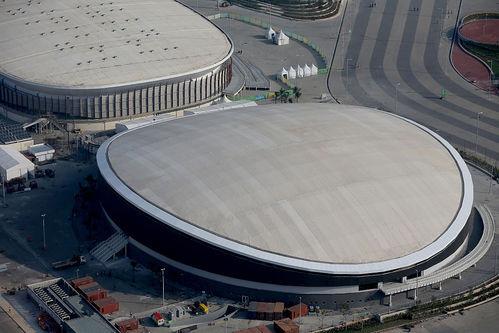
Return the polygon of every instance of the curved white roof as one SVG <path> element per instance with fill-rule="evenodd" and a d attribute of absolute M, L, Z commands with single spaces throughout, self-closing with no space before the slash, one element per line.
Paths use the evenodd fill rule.
<path fill-rule="evenodd" d="M 449 245 L 463 228 L 470 213 L 473 199 L 471 177 L 464 162 L 450 145 L 437 135 L 410 121 L 390 114 L 362 107 L 325 104 L 275 104 L 183 118 L 129 131 L 114 137 L 100 148 L 98 155 L 99 168 L 105 179 L 129 201 L 168 224 L 213 244 L 251 257 L 285 266 L 329 273 L 365 273 L 389 270 L 408 266 L 429 258 Z"/>
<path fill-rule="evenodd" d="M 109 1 L 99 0 L 47 0 L 27 2 L 23 0 L 8 0 L 0 3 L 0 74 L 23 81 L 57 87 L 94 88 L 146 82 L 201 71 L 227 59 L 232 51 L 231 43 L 224 33 L 206 19 L 184 6 L 172 0 L 113 0 Z"/>

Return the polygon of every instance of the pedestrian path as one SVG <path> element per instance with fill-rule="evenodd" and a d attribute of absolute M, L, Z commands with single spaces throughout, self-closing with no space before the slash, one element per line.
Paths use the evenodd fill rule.
<path fill-rule="evenodd" d="M 0 293 L 0 306 L 11 319 L 26 333 L 37 333 L 31 327 L 17 311 L 10 304 Z"/>

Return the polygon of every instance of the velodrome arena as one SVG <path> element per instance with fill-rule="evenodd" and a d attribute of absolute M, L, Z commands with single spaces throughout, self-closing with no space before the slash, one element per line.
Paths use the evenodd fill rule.
<path fill-rule="evenodd" d="M 212 112 L 156 122 L 117 134 L 100 147 L 96 158 L 100 172 L 100 199 L 106 217 L 117 230 L 128 235 L 132 253 L 154 261 L 157 268 L 165 265 L 184 279 L 200 280 L 203 290 L 214 290 L 237 297 L 241 295 L 274 299 L 303 295 L 312 301 L 333 295 L 362 295 L 372 297 L 381 290 L 385 295 L 410 289 L 415 278 L 419 286 L 440 281 L 436 272 L 447 266 L 455 276 L 469 265 L 452 266 L 467 250 L 478 214 L 473 207 L 473 185 L 468 167 L 454 148 L 439 135 L 416 123 L 396 115 L 365 107 L 327 104 L 272 104 L 247 108 Z M 486 226 L 483 233 L 491 235 Z"/>
<path fill-rule="evenodd" d="M 231 57 L 233 46 L 229 38 L 219 29 L 205 18 L 179 3 L 172 0 L 151 0 L 146 2 L 138 0 L 83 0 L 8 0 L 0 3 L 0 103 L 26 116 L 55 115 L 62 120 L 108 120 L 133 117 L 160 112 L 168 112 L 208 103 L 220 97 L 231 78 Z"/>

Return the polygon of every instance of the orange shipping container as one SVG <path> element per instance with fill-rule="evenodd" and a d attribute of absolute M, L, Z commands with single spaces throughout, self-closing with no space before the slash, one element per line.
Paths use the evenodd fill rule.
<path fill-rule="evenodd" d="M 83 277 L 71 280 L 71 282 L 70 282 L 73 287 L 78 288 L 78 287 L 95 281 L 93 279 L 91 276 L 85 276 Z"/>
<path fill-rule="evenodd" d="M 102 299 L 108 297 L 107 291 L 98 289 L 98 290 L 85 291 L 84 295 L 87 300 L 91 302 Z"/>
<path fill-rule="evenodd" d="M 108 314 L 119 310 L 119 304 L 115 299 L 111 297 L 107 297 L 99 300 L 94 301 L 93 303 L 98 310 L 101 314 Z"/>
<path fill-rule="evenodd" d="M 285 310 L 284 313 L 285 317 L 292 319 L 298 318 L 301 314 L 302 317 L 308 315 L 308 305 L 307 305 L 303 303 L 301 305 L 301 312 L 300 309 L 300 304 L 295 305 Z"/>
<path fill-rule="evenodd" d="M 279 333 L 299 333 L 299 326 L 290 319 L 286 317 L 286 319 L 279 320 L 274 322 L 274 327 L 276 332 Z"/>
<path fill-rule="evenodd" d="M 138 319 L 134 318 L 130 318 L 119 322 L 115 324 L 118 329 L 121 333 L 125 333 L 130 330 L 133 330 L 138 329 Z"/>

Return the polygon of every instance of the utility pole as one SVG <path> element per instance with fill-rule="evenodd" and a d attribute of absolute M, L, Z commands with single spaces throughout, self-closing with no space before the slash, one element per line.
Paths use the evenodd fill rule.
<path fill-rule="evenodd" d="M 475 146 L 475 157 L 479 158 L 478 157 L 478 152 L 477 154 L 478 148 L 478 138 L 479 126 L 479 122 L 480 116 L 484 113 L 482 112 L 477 112 L 476 117 L 476 129 Z"/>
<path fill-rule="evenodd" d="M 353 60 L 349 58 L 347 58 L 346 61 L 346 74 L 347 78 L 346 91 L 348 95 L 349 83 L 349 62 Z"/>
<path fill-rule="evenodd" d="M 3 206 L 6 206 L 5 193 L 5 180 L 3 176 L 4 175 L 0 175 L 1 178 L 2 176 L 2 186 L 3 202 Z"/>
<path fill-rule="evenodd" d="M 398 114 L 398 88 L 400 85 L 400 84 L 398 81 L 395 86 L 395 114 Z"/>
<path fill-rule="evenodd" d="M 162 306 L 166 305 L 165 304 L 165 281 L 164 276 L 165 268 L 161 268 L 162 278 Z"/>
<path fill-rule="evenodd" d="M 302 313 L 301 308 L 302 310 L 302 298 L 300 295 L 299 300 L 299 323 L 301 324 L 302 322 L 301 317 Z"/>
<path fill-rule="evenodd" d="M 45 218 L 46 214 L 44 212 L 42 215 L 41 213 L 42 221 L 43 238 L 43 248 L 45 251 L 46 247 L 46 241 L 45 224 Z"/>

